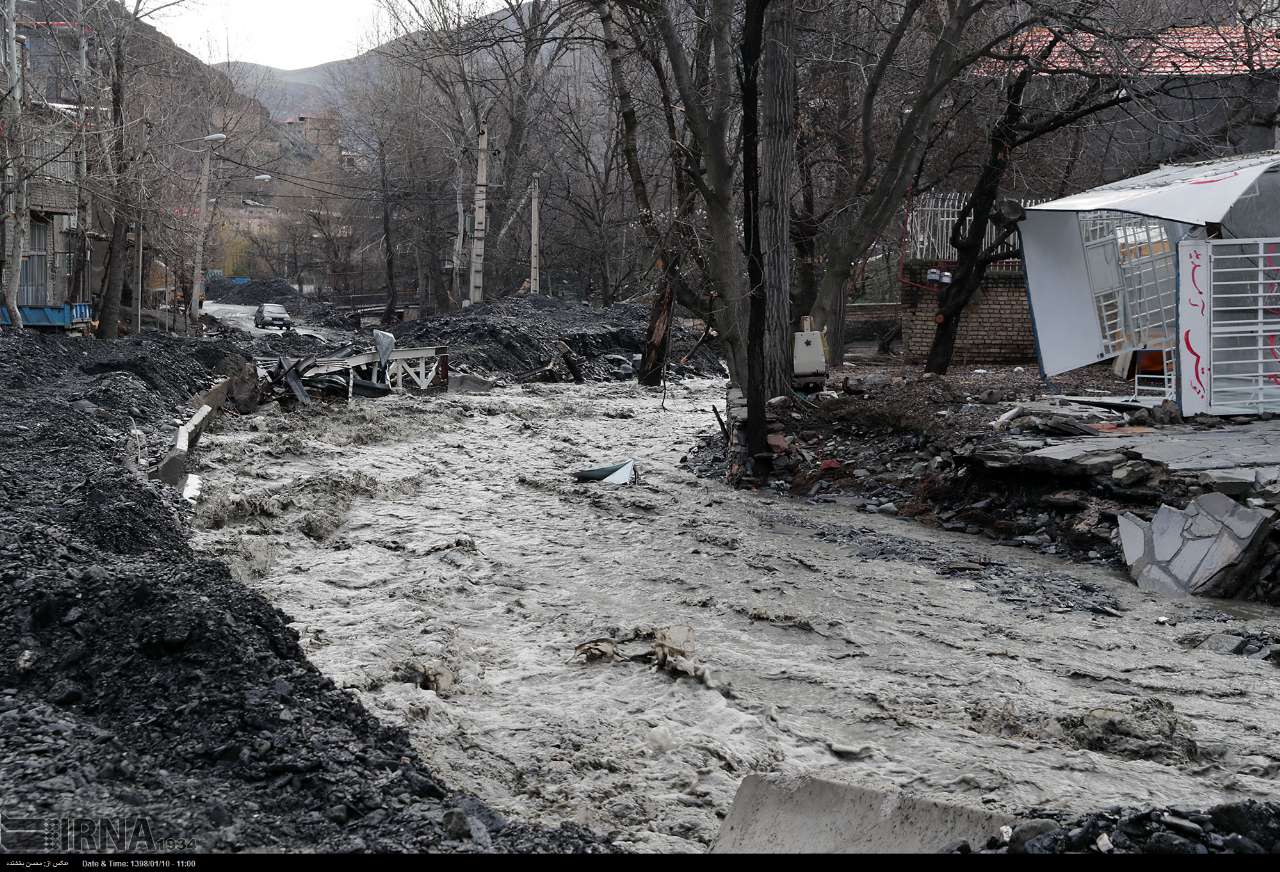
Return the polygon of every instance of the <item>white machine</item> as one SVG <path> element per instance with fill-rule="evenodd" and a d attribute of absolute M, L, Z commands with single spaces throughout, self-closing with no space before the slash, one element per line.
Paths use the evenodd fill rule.
<path fill-rule="evenodd" d="M 828 354 L 823 333 L 814 329 L 812 316 L 804 316 L 801 320 L 801 331 L 794 334 L 793 369 L 793 385 L 799 391 L 818 391 L 824 388 L 829 372 Z"/>

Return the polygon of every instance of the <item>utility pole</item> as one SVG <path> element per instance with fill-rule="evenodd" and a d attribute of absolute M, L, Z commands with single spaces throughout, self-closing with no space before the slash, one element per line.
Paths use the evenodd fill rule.
<path fill-rule="evenodd" d="M 199 300 L 204 291 L 203 261 L 208 217 L 208 198 L 211 170 L 212 144 L 206 145 L 198 197 L 197 210 L 198 218 L 195 244 L 193 277 L 191 293 L 188 303 L 188 320 L 191 325 L 197 324 L 200 310 Z"/>
<path fill-rule="evenodd" d="M 531 257 L 530 294 L 540 294 L 540 173 L 536 172 L 532 175 L 531 230 Z"/>
<path fill-rule="evenodd" d="M 486 220 L 488 161 L 488 134 L 486 126 L 479 130 L 479 136 L 474 209 L 474 235 L 471 253 L 471 265 L 469 298 L 462 301 L 463 308 L 483 302 L 483 279 Z"/>
<path fill-rule="evenodd" d="M 144 242 L 143 215 L 142 208 L 140 203 L 138 216 L 137 241 L 137 275 L 138 279 L 135 291 L 137 309 L 136 332 L 141 335 L 142 329 L 142 321 L 144 266 Z"/>
<path fill-rule="evenodd" d="M 452 288 L 453 299 L 451 305 L 456 301 L 460 302 L 462 297 L 461 276 L 461 261 L 463 256 L 466 225 L 464 202 L 462 192 L 462 175 L 461 164 L 459 164 L 456 190 L 457 212 L 457 231 L 454 242 Z"/>
<path fill-rule="evenodd" d="M 138 198 L 138 215 L 136 239 L 137 273 L 138 279 L 135 289 L 136 321 L 136 334 L 142 334 L 143 282 L 143 259 L 144 237 L 143 221 L 144 211 L 144 199 L 142 187 L 142 173 L 141 158 L 146 155 L 148 126 L 144 120 L 141 131 L 142 143 L 139 160 L 136 165 L 139 173 Z"/>

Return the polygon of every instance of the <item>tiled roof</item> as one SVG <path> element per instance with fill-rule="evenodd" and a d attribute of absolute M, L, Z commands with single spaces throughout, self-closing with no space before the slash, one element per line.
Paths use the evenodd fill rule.
<path fill-rule="evenodd" d="M 1237 26 L 1199 26 L 1169 29 L 1155 37 L 1115 42 L 1087 34 L 1067 34 L 1043 66 L 1060 71 L 1079 69 L 1109 75 L 1180 75 L 1213 76 L 1238 75 L 1280 70 L 1280 29 L 1260 29 Z M 1047 29 L 1037 28 L 1015 38 L 1006 47 L 1008 54 L 1025 54 L 1033 56 L 1047 43 L 1051 35 Z"/>

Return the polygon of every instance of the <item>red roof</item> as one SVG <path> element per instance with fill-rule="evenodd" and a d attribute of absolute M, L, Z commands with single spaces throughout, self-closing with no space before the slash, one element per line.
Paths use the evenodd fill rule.
<path fill-rule="evenodd" d="M 1043 67 L 1053 71 L 1083 70 L 1114 75 L 1174 75 L 1225 76 L 1280 70 L 1280 29 L 1258 29 L 1238 26 L 1202 26 L 1174 28 L 1154 36 L 1120 41 L 1113 41 L 1090 34 L 1070 33 L 1064 35 Z M 1044 28 L 1037 28 L 1012 39 L 1005 47 L 1006 54 L 1035 57 L 1051 38 L 1051 32 Z"/>

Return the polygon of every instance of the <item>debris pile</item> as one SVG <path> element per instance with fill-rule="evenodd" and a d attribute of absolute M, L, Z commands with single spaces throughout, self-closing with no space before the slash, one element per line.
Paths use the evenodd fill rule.
<path fill-rule="evenodd" d="M 1265 660 L 1280 667 L 1280 635 L 1264 632 L 1241 631 L 1233 633 L 1223 632 L 1208 634 L 1191 634 L 1178 640 L 1179 644 L 1185 648 L 1201 650 L 1214 654 L 1228 656 L 1240 656 L 1248 659 Z"/>
<path fill-rule="evenodd" d="M 1280 803 L 1247 800 L 1214 806 L 1206 811 L 1180 806 L 1139 809 L 1116 807 L 1103 812 L 1073 818 L 1040 811 L 1015 826 L 1005 827 L 981 846 L 962 842 L 945 849 L 944 853 L 1002 853 L 1035 854 L 1085 853 L 1102 854 L 1263 854 L 1280 852 Z"/>
<path fill-rule="evenodd" d="M 448 345 L 453 366 L 462 370 L 515 380 L 572 381 L 583 379 L 599 381 L 632 379 L 635 375 L 636 357 L 644 351 L 649 311 L 640 305 L 618 304 L 603 311 L 550 298 L 525 295 L 467 308 L 461 312 L 445 314 L 398 325 L 392 329 L 402 345 Z M 673 376 L 723 376 L 724 368 L 712 347 L 698 341 L 703 333 L 677 323 L 673 328 L 668 372 Z M 570 353 L 568 361 L 562 343 Z"/>
<path fill-rule="evenodd" d="M 774 457 L 768 484 L 777 490 L 817 500 L 835 499 L 865 511 L 904 516 L 951 531 L 985 536 L 1001 544 L 1069 555 L 1079 560 L 1123 566 L 1122 534 L 1127 529 L 1129 559 L 1140 557 L 1145 526 L 1160 513 L 1161 528 L 1198 497 L 1212 495 L 1219 514 L 1226 512 L 1244 535 L 1210 541 L 1206 517 L 1187 532 L 1187 548 L 1175 547 L 1171 532 L 1134 573 L 1147 589 L 1280 602 L 1280 543 L 1268 507 L 1280 506 L 1280 425 L 1269 420 L 1204 418 L 1185 422 L 1168 403 L 1150 408 L 1103 398 L 1107 394 L 1126 397 L 1132 388 L 1099 366 L 1051 386 L 1071 398 L 1048 394 L 1050 388 L 1022 368 L 997 368 L 941 377 L 885 366 L 854 368 L 835 377 L 818 395 L 774 397 L 767 405 L 769 441 Z M 749 458 L 712 440 L 690 459 L 696 469 L 714 470 L 707 457 L 722 457 L 731 480 L 746 481 Z M 730 413 L 740 427 L 746 404 L 730 399 Z M 1165 581 L 1174 560 L 1181 583 Z"/>
<path fill-rule="evenodd" d="M 438 389 L 447 390 L 454 380 L 449 374 L 449 351 L 437 347 L 396 349 L 393 334 L 374 330 L 375 350 L 360 351 L 353 343 L 328 352 L 321 358 L 314 354 L 303 357 L 278 357 L 273 361 L 258 360 L 264 374 L 257 397 L 259 405 L 277 401 L 287 404 L 310 405 L 313 393 L 343 398 L 357 396 L 374 398 L 387 396 L 396 387 L 410 386 L 425 390 Z M 466 384 L 468 390 L 478 390 L 473 381 Z"/>
<path fill-rule="evenodd" d="M 187 851 L 266 849 L 321 851 L 600 851 L 600 840 L 575 825 L 552 830 L 507 823 L 471 797 L 452 793 L 424 767 L 402 731 L 385 727 L 308 663 L 285 616 L 231 577 L 223 564 L 196 558 L 187 545 L 186 510 L 176 493 L 128 467 L 137 450 L 130 430 L 154 427 L 169 434 L 174 420 L 145 421 L 111 409 L 101 415 L 72 408 L 71 401 L 95 390 L 128 399 L 141 382 L 152 394 L 137 409 L 168 409 L 223 375 L 221 368 L 245 359 L 217 340 L 128 340 L 115 343 L 0 334 L 0 380 L 6 393 L 0 416 L 0 599 L 0 722 L 7 740 L 0 775 L 7 787 L 5 818 L 150 820 L 156 847 Z M 103 384 L 128 372 L 128 390 Z M 45 850 L 48 846 L 9 843 L 7 850 Z"/>
<path fill-rule="evenodd" d="M 206 289 L 208 299 L 221 303 L 256 306 L 264 303 L 287 304 L 298 302 L 299 294 L 298 289 L 284 279 L 278 278 L 263 280 L 254 280 L 246 282 L 223 278 L 209 280 Z"/>
<path fill-rule="evenodd" d="M 1185 510 L 1162 504 L 1148 524 L 1130 512 L 1119 516 L 1119 531 L 1125 559 L 1138 586 L 1144 590 L 1175 596 L 1190 594 L 1231 599 L 1253 584 L 1259 576 L 1269 577 L 1280 564 L 1280 552 L 1270 541 L 1272 511 L 1244 506 L 1224 494 L 1215 492 L 1196 497 Z M 1262 563 L 1272 564 L 1263 569 Z"/>
<path fill-rule="evenodd" d="M 651 664 L 655 670 L 664 671 L 677 678 L 683 677 L 692 678 L 710 687 L 714 686 L 709 670 L 696 659 L 695 629 L 686 625 L 674 625 L 664 627 L 636 628 L 629 634 L 591 639 L 576 646 L 573 657 L 584 663 L 607 662 L 611 663 L 632 662 Z"/>

